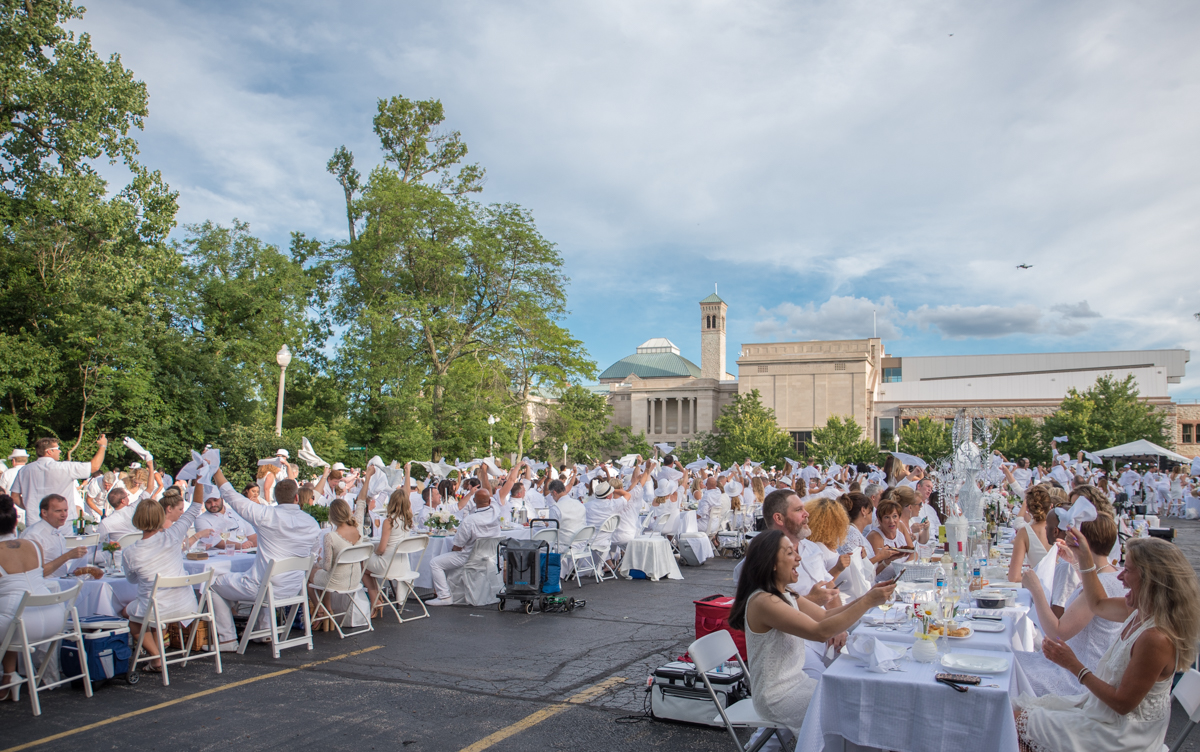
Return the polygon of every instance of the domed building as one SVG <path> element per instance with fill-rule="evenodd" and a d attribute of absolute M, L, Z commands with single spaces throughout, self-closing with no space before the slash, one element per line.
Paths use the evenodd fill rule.
<path fill-rule="evenodd" d="M 667 338 L 652 338 L 636 348 L 635 352 L 619 360 L 604 370 L 594 391 L 607 394 L 614 411 L 612 418 L 615 425 L 630 426 L 634 432 L 644 432 L 649 441 L 684 444 L 697 433 L 710 431 L 722 408 L 734 400 L 738 390 L 737 378 L 725 371 L 725 332 L 727 304 L 714 293 L 700 302 L 702 313 L 701 342 L 701 366 L 682 356 L 679 348 Z"/>

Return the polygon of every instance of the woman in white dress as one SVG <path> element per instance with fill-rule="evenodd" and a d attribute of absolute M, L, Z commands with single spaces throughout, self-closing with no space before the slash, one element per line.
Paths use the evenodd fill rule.
<path fill-rule="evenodd" d="M 14 538 L 17 521 L 16 509 L 11 497 L 0 493 L 0 641 L 5 636 L 15 617 L 16 609 L 26 592 L 36 595 L 51 595 L 43 577 L 43 558 L 41 549 L 35 542 Z M 34 641 L 48 638 L 62 630 L 66 621 L 66 604 L 33 609 L 27 608 L 22 615 L 29 639 Z M 14 682 L 19 653 L 9 650 L 2 657 L 3 676 L 0 680 L 0 686 Z M 11 689 L 2 689 L 0 693 L 0 701 L 19 698 Z"/>
<path fill-rule="evenodd" d="M 124 550 L 122 558 L 127 580 L 138 587 L 138 597 L 126 606 L 125 614 L 130 620 L 130 633 L 135 645 L 139 638 L 140 626 L 133 621 L 141 619 L 149 610 L 151 593 L 157 575 L 172 577 L 187 575 L 183 562 L 182 549 L 190 527 L 204 508 L 202 501 L 203 491 L 197 491 L 198 495 L 170 528 L 163 530 L 166 515 L 161 504 L 149 501 L 139 504 L 132 520 L 134 526 L 142 532 L 143 537 Z M 171 615 L 195 612 L 198 606 L 193 588 L 187 586 L 160 590 L 157 596 L 161 611 L 159 615 L 162 621 L 172 621 Z M 146 634 L 141 636 L 143 646 L 150 655 L 158 656 L 157 641 Z M 161 670 L 161 662 L 155 661 L 149 664 L 149 670 L 156 671 Z M 213 533 L 208 529 L 204 535 Z"/>
<path fill-rule="evenodd" d="M 875 511 L 878 522 L 878 527 L 866 536 L 873 550 L 877 552 L 885 550 L 912 549 L 914 544 L 910 534 L 902 527 L 900 522 L 901 508 L 899 503 L 889 499 L 880 502 Z M 892 579 L 895 564 L 891 562 L 877 573 L 877 579 Z M 916 554 L 901 553 L 893 562 L 908 560 Z"/>
<path fill-rule="evenodd" d="M 822 643 L 847 630 L 871 608 L 883 602 L 894 588 L 894 584 L 875 586 L 853 604 L 825 610 L 804 598 L 796 599 L 788 590 L 788 586 L 798 581 L 799 556 L 790 539 L 778 529 L 757 534 L 749 546 L 742 566 L 735 597 L 728 620 L 731 628 L 745 630 L 753 707 L 763 718 L 786 726 L 794 736 L 798 733 L 818 681 L 804 672 L 806 640 Z"/>
<path fill-rule="evenodd" d="M 396 546 L 407 537 L 413 525 L 413 516 L 407 486 L 393 491 L 389 497 L 384 519 L 381 524 L 381 533 L 373 553 L 366 562 L 363 580 L 368 590 L 374 618 L 376 609 L 382 614 L 382 607 L 377 605 L 379 588 L 374 575 L 382 577 L 389 574 L 389 569 Z M 410 563 L 406 554 L 395 560 L 396 568 L 392 570 L 393 575 L 409 572 Z M 364 491 L 360 493 L 358 510 L 365 510 L 365 484 Z M 372 471 L 374 467 L 369 467 L 368 472 Z M 425 490 L 434 490 L 430 487 Z"/>
<path fill-rule="evenodd" d="M 1038 623 L 1047 637 L 1066 641 L 1084 665 L 1097 665 L 1108 648 L 1120 636 L 1121 624 L 1096 616 L 1089 608 L 1081 586 L 1070 595 L 1061 616 L 1057 616 L 1034 569 L 1026 569 L 1023 574 L 1023 585 L 1030 593 L 1038 618 Z M 1078 688 L 1076 678 L 1049 660 L 1039 651 L 1014 653 L 1030 682 L 1036 696 L 1075 694 Z M 1117 539 L 1117 524 L 1110 515 L 1101 513 L 1096 520 L 1083 523 L 1080 528 L 1092 552 L 1112 551 Z M 1126 590 L 1108 557 L 1096 553 L 1097 573 L 1108 597 L 1122 597 Z M 1059 562 L 1068 567 L 1074 566 L 1063 554 Z"/>
<path fill-rule="evenodd" d="M 862 547 L 866 556 L 870 561 L 877 574 L 894 559 L 906 556 L 886 546 L 877 551 L 864 532 L 871 523 L 873 510 L 870 498 L 864 494 L 854 492 L 842 496 L 838 499 L 846 510 L 849 521 L 845 541 L 837 548 L 838 554 L 850 554 L 857 548 Z"/>
<path fill-rule="evenodd" d="M 1072 527 L 1067 542 L 1076 548 L 1087 606 L 1100 618 L 1122 622 L 1121 633 L 1094 667 L 1086 666 L 1065 642 L 1047 638 L 1042 647 L 1047 658 L 1075 676 L 1084 693 L 1068 696 L 1018 697 L 1013 704 L 1022 749 L 1034 752 L 1116 752 L 1120 750 L 1158 750 L 1163 744 L 1171 716 L 1171 682 L 1176 671 L 1186 670 L 1194 658 L 1200 631 L 1200 586 L 1189 562 L 1173 544 L 1156 538 L 1138 538 L 1127 540 L 1126 565 L 1119 577 L 1129 590 L 1122 599 L 1108 596 L 1097 573 L 1096 563 L 1084 534 Z"/>
<path fill-rule="evenodd" d="M 806 550 L 815 552 L 821 558 L 821 564 L 831 577 L 835 578 L 850 564 L 851 552 L 839 553 L 839 548 L 846 540 L 849 519 L 844 507 L 839 501 L 825 497 L 820 497 L 804 505 L 808 515 L 809 536 L 801 542 L 801 556 L 807 555 Z"/>
<path fill-rule="evenodd" d="M 1029 487 L 1025 494 L 1022 509 L 1029 519 L 1029 524 L 1018 529 L 1013 540 L 1013 549 L 1008 574 L 1008 582 L 1022 582 L 1022 565 L 1027 564 L 1030 568 L 1035 567 L 1048 552 L 1049 545 L 1046 535 L 1046 516 L 1055 503 L 1046 488 L 1040 485 Z"/>

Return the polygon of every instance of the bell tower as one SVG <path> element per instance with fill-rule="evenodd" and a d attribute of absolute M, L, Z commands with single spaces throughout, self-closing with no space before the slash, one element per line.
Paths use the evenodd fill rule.
<path fill-rule="evenodd" d="M 701 351 L 701 378 L 720 380 L 724 379 L 726 372 L 726 319 L 727 305 L 717 294 L 714 285 L 714 293 L 700 301 L 702 318 Z"/>

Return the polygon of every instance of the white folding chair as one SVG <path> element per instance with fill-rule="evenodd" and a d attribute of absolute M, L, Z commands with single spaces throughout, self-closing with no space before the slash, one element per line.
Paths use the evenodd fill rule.
<path fill-rule="evenodd" d="M 609 579 L 618 579 L 617 573 L 608 562 L 609 552 L 612 548 L 611 537 L 619 525 L 620 518 L 619 514 L 613 514 L 602 523 L 589 545 L 593 552 L 593 558 L 594 572 L 599 582 Z M 594 541 L 602 538 L 608 540 L 608 545 L 602 550 L 593 546 Z M 599 554 L 599 562 L 595 562 L 595 556 Z M 606 568 L 611 575 L 606 577 L 605 573 Z"/>
<path fill-rule="evenodd" d="M 544 541 L 549 544 L 551 553 L 556 553 L 558 549 L 559 531 L 557 528 L 546 527 L 535 532 L 530 539 L 533 541 Z"/>
<path fill-rule="evenodd" d="M 127 549 L 143 538 L 143 533 L 139 532 L 135 533 L 126 534 L 117 539 L 118 546 L 123 551 Z"/>
<path fill-rule="evenodd" d="M 576 578 L 577 585 L 581 588 L 581 573 L 585 571 L 591 571 L 599 583 L 599 576 L 596 571 L 596 567 L 590 546 L 595 534 L 595 526 L 583 526 L 572 538 L 564 555 L 570 562 L 572 570 L 570 574 Z M 587 566 L 583 569 L 580 568 L 580 562 L 585 562 Z"/>
<path fill-rule="evenodd" d="M 328 582 L 325 586 L 310 585 L 316 600 L 316 610 L 315 619 L 329 618 L 342 639 L 373 630 L 370 603 L 364 612 L 357 599 L 358 594 L 366 594 L 366 589 L 360 576 L 352 581 L 350 585 L 344 588 L 329 587 Z M 329 581 L 341 569 L 350 569 L 353 565 L 365 562 L 373 552 L 373 544 L 367 540 L 351 546 L 333 554 L 331 563 Z M 334 613 L 324 603 L 325 594 L 338 594 L 346 596 L 349 600 L 349 605 L 342 612 Z M 344 622 L 351 616 L 352 609 L 363 615 L 367 622 L 366 626 L 352 632 L 343 631 Z"/>
<path fill-rule="evenodd" d="M 314 562 L 313 556 L 303 557 L 294 557 L 268 562 L 267 571 L 261 582 L 250 616 L 237 650 L 238 654 L 244 654 L 250 639 L 269 638 L 274 658 L 278 658 L 282 649 L 303 645 L 312 651 L 311 615 L 308 608 L 307 581 Z M 272 579 L 291 572 L 300 572 L 304 576 L 292 594 L 276 595 L 276 588 L 283 586 L 272 585 Z M 298 613 L 303 613 L 304 635 L 296 638 L 288 638 Z M 259 629 L 254 628 L 259 614 L 265 607 L 269 627 Z M 283 624 L 277 622 L 278 609 L 286 609 Z"/>
<path fill-rule="evenodd" d="M 498 546 L 503 539 L 498 537 L 482 538 L 477 540 L 467 561 L 463 566 L 449 573 L 447 578 L 452 600 L 456 604 L 465 603 L 474 606 L 490 605 L 498 602 L 498 592 L 503 586 L 497 554 Z"/>
<path fill-rule="evenodd" d="M 1184 673 L 1172 691 L 1172 695 L 1182 706 L 1189 718 L 1189 722 L 1176 741 L 1170 748 L 1170 752 L 1179 752 L 1188 737 L 1200 721 L 1200 673 L 1193 668 Z"/>
<path fill-rule="evenodd" d="M 80 591 L 82 584 L 77 582 L 74 587 L 62 592 L 43 595 L 35 595 L 27 591 L 19 602 L 9 626 L 0 643 L 0 657 L 11 651 L 20 652 L 25 672 L 24 677 L 0 686 L 0 690 L 11 689 L 18 701 L 21 684 L 27 684 L 34 716 L 40 715 L 41 711 L 38 693 L 81 678 L 86 696 L 92 697 L 92 688 L 87 663 L 87 653 L 74 602 Z M 48 638 L 33 641 L 29 640 L 24 619 L 25 610 L 54 606 L 66 603 L 67 618 L 65 628 Z M 81 674 L 58 678 L 55 682 L 43 683 L 44 674 L 54 658 L 59 643 L 68 639 L 75 642 L 80 660 Z M 36 670 L 33 661 L 33 654 L 40 645 L 46 645 L 46 656 Z"/>
<path fill-rule="evenodd" d="M 215 572 L 210 569 L 200 573 L 171 577 L 157 575 L 150 596 L 150 603 L 140 622 L 139 638 L 135 645 L 127 679 L 128 684 L 136 684 L 140 680 L 137 671 L 137 664 L 151 662 L 157 657 L 147 653 L 143 654 L 142 644 L 148 627 L 153 626 L 162 666 L 161 677 L 163 686 L 169 685 L 169 664 L 185 664 L 190 660 L 214 658 L 216 674 L 222 673 L 220 652 L 216 636 L 215 612 L 210 588 Z M 164 612 L 158 597 L 161 591 L 184 587 L 192 588 L 198 585 L 202 587 L 197 610 L 193 612 Z M 192 654 L 192 650 L 200 622 L 207 622 L 211 645 L 211 651 Z M 167 651 L 164 637 L 168 624 L 180 622 L 181 649 Z M 185 619 L 192 621 L 191 629 L 186 629 L 182 623 Z"/>
<path fill-rule="evenodd" d="M 95 533 L 83 535 L 68 535 L 64 536 L 65 547 L 70 548 L 81 546 L 86 547 L 96 546 L 99 542 L 99 534 Z"/>
<path fill-rule="evenodd" d="M 424 603 L 419 597 L 415 600 L 423 611 L 422 615 L 406 618 L 401 617 L 409 596 L 414 595 L 413 584 L 418 576 L 421 563 L 426 555 L 429 535 L 416 535 L 405 538 L 395 547 L 385 575 L 372 574 L 379 588 L 379 604 L 372 604 L 372 609 L 377 605 L 388 605 L 396 615 L 400 623 L 431 616 Z M 410 554 L 419 552 L 420 556 L 416 567 L 410 566 Z M 389 581 L 393 583 L 394 597 L 388 597 L 384 586 Z M 399 598 L 401 587 L 404 592 L 403 599 Z"/>
<path fill-rule="evenodd" d="M 688 647 L 688 654 L 695 665 L 697 674 L 701 677 L 719 714 L 714 720 L 723 722 L 739 752 L 757 752 L 774 733 L 782 745 L 785 740 L 777 731 L 784 726 L 760 718 L 753 706 L 753 700 L 749 698 L 740 701 L 726 708 L 722 706 L 707 676 L 707 672 L 721 665 L 732 657 L 736 659 L 743 673 L 743 677 L 751 692 L 748 670 L 742 661 L 736 645 L 728 631 L 718 630 L 695 641 Z M 772 730 L 762 735 L 751 747 L 747 748 L 738 739 L 737 730 L 741 728 L 767 728 Z"/>

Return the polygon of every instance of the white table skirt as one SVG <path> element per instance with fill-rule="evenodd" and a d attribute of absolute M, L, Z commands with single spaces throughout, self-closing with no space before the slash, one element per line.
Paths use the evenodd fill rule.
<path fill-rule="evenodd" d="M 450 552 L 453 546 L 454 535 L 446 536 L 431 536 L 428 541 L 427 547 L 419 567 L 416 566 L 422 554 L 416 553 L 410 555 L 410 566 L 418 572 L 418 576 L 414 583 L 415 587 L 429 589 L 433 588 L 430 566 L 432 559 L 439 555 Z M 501 531 L 500 537 L 504 539 L 511 538 L 526 540 L 530 538 L 530 530 L 526 526 Z"/>
<path fill-rule="evenodd" d="M 840 750 L 842 739 L 867 747 L 905 752 L 962 752 L 966 750 L 996 750 L 1006 752 L 1017 749 L 1017 735 L 1011 703 L 1015 692 L 1011 654 L 1009 669 L 1001 674 L 982 676 L 983 684 L 999 684 L 999 689 L 972 687 L 964 694 L 933 680 L 936 673 L 950 672 L 938 663 L 924 664 L 905 659 L 900 664 L 903 672 L 870 673 L 849 655 L 841 655 L 822 676 L 809 706 L 796 746 L 796 752 L 816 752 L 823 749 Z M 997 656 L 995 652 L 956 649 L 952 652 Z"/>
<path fill-rule="evenodd" d="M 99 616 L 120 617 L 121 611 L 137 597 L 137 586 L 123 577 L 106 576 L 99 580 L 84 580 L 75 604 L 80 617 Z M 232 556 L 211 556 L 206 560 L 184 560 L 184 568 L 190 575 L 210 569 L 216 570 L 218 574 L 247 571 L 253 567 L 255 555 L 239 553 Z M 68 589 L 80 580 L 73 578 L 63 578 L 59 580 L 62 589 Z"/>
<path fill-rule="evenodd" d="M 638 537 L 630 541 L 620 567 L 621 574 L 628 576 L 631 569 L 641 570 L 651 579 L 656 581 L 664 577 L 671 579 L 683 579 L 668 540 L 658 537 Z"/>

